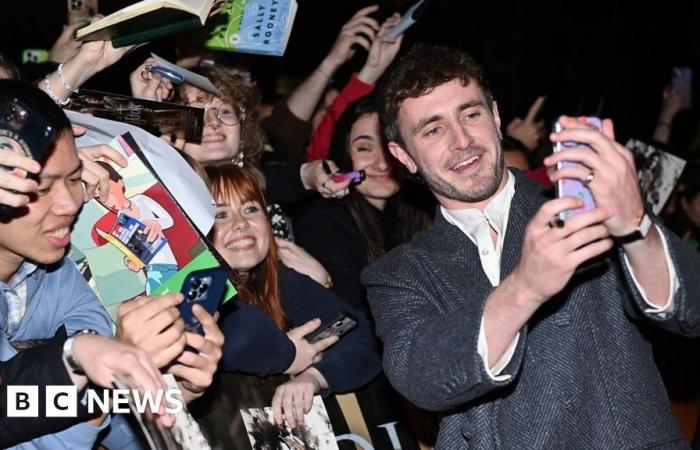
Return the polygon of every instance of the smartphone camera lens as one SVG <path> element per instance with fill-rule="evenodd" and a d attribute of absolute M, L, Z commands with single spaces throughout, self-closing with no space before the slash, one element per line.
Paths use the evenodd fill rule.
<path fill-rule="evenodd" d="M 196 289 L 192 288 L 194 289 L 190 289 L 187 294 L 187 300 L 191 302 L 192 301 L 197 298 L 198 294 Z"/>

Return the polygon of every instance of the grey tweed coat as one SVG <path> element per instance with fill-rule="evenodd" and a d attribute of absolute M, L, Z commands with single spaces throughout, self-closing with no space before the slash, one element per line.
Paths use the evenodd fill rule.
<path fill-rule="evenodd" d="M 651 316 L 643 312 L 645 303 L 633 284 L 618 249 L 579 268 L 565 290 L 545 304 L 523 329 L 513 358 L 502 373 L 512 375 L 509 381 L 492 381 L 477 351 L 479 329 L 486 297 L 493 289 L 482 269 L 475 245 L 456 227 L 448 223 L 438 210 L 433 227 L 382 258 L 362 273 L 379 336 L 384 343 L 383 363 L 387 375 L 397 391 L 418 406 L 441 414 L 437 449 L 575 449 L 686 448 L 670 410 L 669 401 L 643 331 L 645 326 L 655 326 L 688 336 L 700 336 L 700 255 L 664 229 L 673 263 L 680 282 L 673 314 Z M 518 171 L 502 255 L 501 277 L 509 276 L 518 262 L 526 225 L 547 198 L 539 187 Z"/>

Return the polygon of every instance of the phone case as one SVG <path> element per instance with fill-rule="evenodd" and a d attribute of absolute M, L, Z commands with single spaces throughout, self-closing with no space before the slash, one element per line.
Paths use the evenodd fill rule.
<path fill-rule="evenodd" d="M 331 336 L 336 336 L 341 337 L 354 328 L 357 324 L 357 319 L 351 314 L 343 311 L 331 319 L 323 322 L 316 330 L 304 336 L 307 341 L 312 344 Z"/>
<path fill-rule="evenodd" d="M 674 67 L 673 70 L 671 83 L 672 87 L 678 91 L 684 102 L 690 102 L 692 87 L 692 69 L 688 67 Z"/>
<path fill-rule="evenodd" d="M 226 287 L 226 282 L 228 278 L 228 270 L 222 267 L 203 269 L 190 273 L 184 282 L 181 291 L 185 298 L 179 306 L 180 314 L 184 321 L 186 328 L 190 331 L 195 331 L 203 335 L 204 333 L 201 325 L 197 319 L 192 313 L 192 307 L 196 304 L 200 304 L 209 314 L 214 314 L 221 300 Z"/>
<path fill-rule="evenodd" d="M 559 198 L 564 197 L 577 197 L 584 201 L 584 206 L 576 209 L 566 210 L 559 213 L 559 218 L 564 221 L 570 217 L 591 210 L 595 208 L 595 202 L 592 194 L 590 190 L 581 180 L 565 178 L 557 182 L 557 195 Z M 564 142 L 557 142 L 554 148 L 555 152 L 566 149 L 581 148 L 592 151 L 587 145 L 576 142 L 566 141 Z M 595 126 L 598 130 L 602 130 L 602 124 L 599 118 L 595 117 L 587 117 L 586 120 L 588 124 Z M 570 161 L 565 161 L 557 164 L 557 170 L 582 164 Z M 559 132 L 563 129 L 558 121 L 555 125 L 555 132 Z"/>

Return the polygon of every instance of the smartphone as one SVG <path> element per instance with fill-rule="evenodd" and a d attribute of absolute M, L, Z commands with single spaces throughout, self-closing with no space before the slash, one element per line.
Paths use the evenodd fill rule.
<path fill-rule="evenodd" d="M 351 184 L 357 184 L 361 183 L 364 179 L 366 175 L 365 170 L 357 170 L 359 171 L 354 171 L 343 173 L 337 173 L 331 176 L 332 181 L 338 183 L 343 182 L 347 180 L 352 180 Z"/>
<path fill-rule="evenodd" d="M 39 64 L 48 61 L 49 57 L 49 51 L 42 49 L 23 49 L 21 58 L 22 64 Z"/>
<path fill-rule="evenodd" d="M 581 207 L 576 209 L 566 210 L 559 213 L 559 219 L 563 221 L 574 215 L 589 211 L 595 208 L 595 202 L 592 193 L 586 184 L 582 180 L 565 178 L 557 182 L 557 195 L 559 198 L 564 197 L 576 197 L 581 199 L 585 204 Z M 577 142 L 566 141 L 564 142 L 557 142 L 554 147 L 554 152 L 561 151 L 565 149 L 575 149 L 580 148 L 588 151 L 592 151 L 587 145 Z M 591 116 L 586 118 L 586 123 L 593 126 L 598 130 L 602 130 L 602 123 L 600 119 L 596 117 Z M 557 169 L 559 170 L 566 167 L 581 165 L 579 162 L 564 161 L 557 164 Z M 555 132 L 560 132 L 563 128 L 558 120 L 555 125 Z"/>
<path fill-rule="evenodd" d="M 89 23 L 92 17 L 98 13 L 98 0 L 67 0 L 67 22 L 69 25 L 81 22 Z"/>
<path fill-rule="evenodd" d="M 332 336 L 336 336 L 341 337 L 353 329 L 357 324 L 357 319 L 351 314 L 347 312 L 342 312 L 328 320 L 324 321 L 316 330 L 304 336 L 304 337 L 309 343 L 313 344 L 325 338 Z"/>
<path fill-rule="evenodd" d="M 386 35 L 387 39 L 393 40 L 402 34 L 415 23 L 422 16 L 431 0 L 420 0 L 410 7 L 402 17 L 398 24 L 389 29 Z"/>
<path fill-rule="evenodd" d="M 187 330 L 204 335 L 204 330 L 196 317 L 192 314 L 192 307 L 196 304 L 200 304 L 209 314 L 214 314 L 218 307 L 225 291 L 228 277 L 228 270 L 222 267 L 212 268 L 197 270 L 190 273 L 185 279 L 181 291 L 185 298 L 182 303 L 178 306 L 180 314 L 184 321 Z"/>
<path fill-rule="evenodd" d="M 671 86 L 678 91 L 685 105 L 689 105 L 692 91 L 692 69 L 689 67 L 674 67 L 672 73 Z"/>
<path fill-rule="evenodd" d="M 55 130 L 44 118 L 17 99 L 0 102 L 0 151 L 8 151 L 32 158 L 40 162 L 44 160 L 55 135 Z M 27 171 L 13 167 L 0 165 L 0 169 L 18 177 L 28 177 Z M 13 212 L 14 208 L 8 205 L 0 204 L 0 215 L 6 216 Z"/>

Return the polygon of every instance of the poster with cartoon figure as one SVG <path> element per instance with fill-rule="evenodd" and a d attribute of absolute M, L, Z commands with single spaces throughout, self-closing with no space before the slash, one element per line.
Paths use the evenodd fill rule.
<path fill-rule="evenodd" d="M 218 261 L 179 206 L 142 160 L 138 146 L 131 135 L 127 133 L 114 139 L 108 145 L 120 152 L 128 159 L 127 167 L 123 168 L 111 162 L 103 161 L 97 162 L 109 173 L 109 192 L 106 199 L 97 197 L 84 205 L 73 232 L 72 250 L 69 256 L 76 262 L 93 289 L 115 319 L 119 303 L 139 295 L 153 295 L 180 290 L 176 282 L 193 270 L 218 266 Z M 236 291 L 230 286 L 226 298 L 230 298 Z"/>

